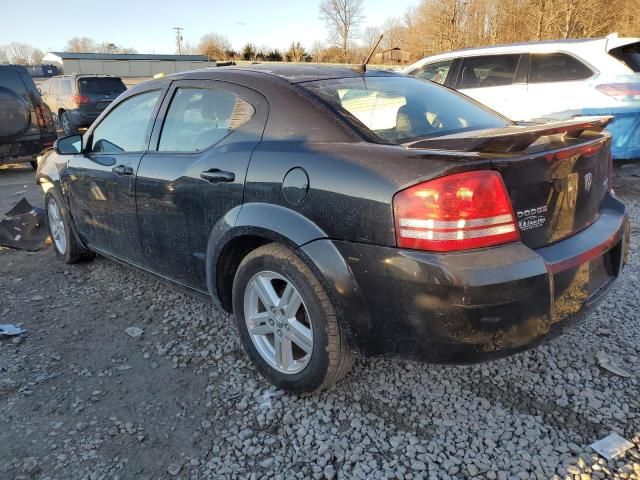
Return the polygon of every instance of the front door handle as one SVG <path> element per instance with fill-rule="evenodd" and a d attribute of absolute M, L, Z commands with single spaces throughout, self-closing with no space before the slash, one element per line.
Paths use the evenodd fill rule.
<path fill-rule="evenodd" d="M 200 174 L 201 178 L 211 183 L 224 182 L 233 182 L 235 179 L 235 175 L 233 172 L 223 171 L 216 169 L 210 169 L 212 170 L 205 171 Z"/>
<path fill-rule="evenodd" d="M 112 172 L 116 174 L 117 175 L 133 175 L 133 168 L 128 166 L 122 165 L 118 165 L 112 169 Z"/>

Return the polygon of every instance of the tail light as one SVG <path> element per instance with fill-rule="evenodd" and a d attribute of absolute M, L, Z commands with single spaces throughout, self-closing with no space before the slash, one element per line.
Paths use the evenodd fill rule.
<path fill-rule="evenodd" d="M 394 198 L 394 208 L 397 246 L 404 248 L 443 252 L 485 247 L 512 242 L 519 240 L 519 232 L 511 203 L 501 176 L 498 172 L 485 170 L 456 174 L 440 178 L 413 186 L 396 194 Z"/>
<path fill-rule="evenodd" d="M 78 105 L 83 104 L 87 104 L 89 101 L 89 97 L 84 95 L 74 95 L 72 98 L 74 103 Z"/>
<path fill-rule="evenodd" d="M 35 107 L 35 111 L 37 119 L 38 125 L 41 128 L 45 128 L 47 124 L 44 111 L 41 105 L 36 105 Z"/>
<path fill-rule="evenodd" d="M 620 100 L 625 100 L 627 96 L 630 99 L 634 99 L 634 97 L 640 97 L 640 83 L 612 83 L 608 84 L 601 84 L 596 86 L 597 90 L 611 97 L 616 98 Z"/>

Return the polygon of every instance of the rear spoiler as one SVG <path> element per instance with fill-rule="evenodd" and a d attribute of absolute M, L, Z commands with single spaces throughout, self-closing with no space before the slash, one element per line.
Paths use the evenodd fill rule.
<path fill-rule="evenodd" d="M 577 138 L 586 130 L 600 132 L 613 120 L 614 116 L 590 116 L 588 117 L 578 117 L 571 120 L 552 122 L 540 124 L 521 124 L 498 128 L 479 130 L 424 139 L 404 144 L 405 147 L 465 151 L 507 153 L 524 151 L 541 137 L 546 136 L 562 134 L 571 138 Z"/>

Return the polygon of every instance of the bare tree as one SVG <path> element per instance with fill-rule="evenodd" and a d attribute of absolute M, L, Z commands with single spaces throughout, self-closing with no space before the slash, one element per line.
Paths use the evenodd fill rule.
<path fill-rule="evenodd" d="M 9 62 L 8 51 L 7 53 L 8 47 L 5 45 L 0 45 L 0 64 L 8 64 Z"/>
<path fill-rule="evenodd" d="M 362 42 L 364 49 L 370 52 L 376 45 L 382 33 L 382 28 L 375 26 L 369 26 L 364 29 L 362 37 Z"/>
<path fill-rule="evenodd" d="M 307 55 L 306 51 L 300 42 L 292 42 L 289 48 L 285 53 L 285 57 L 286 61 L 291 62 L 302 62 Z"/>
<path fill-rule="evenodd" d="M 67 43 L 65 50 L 72 53 L 81 53 L 96 52 L 97 48 L 96 42 L 90 38 L 86 37 L 72 37 Z"/>
<path fill-rule="evenodd" d="M 227 52 L 232 49 L 230 41 L 223 35 L 215 33 L 210 33 L 201 37 L 198 47 L 198 54 L 205 55 L 211 59 L 220 60 L 227 60 Z"/>
<path fill-rule="evenodd" d="M 34 52 L 34 48 L 27 44 L 23 43 L 13 42 L 7 48 L 7 56 L 10 63 L 20 65 L 31 65 L 32 57 Z"/>
<path fill-rule="evenodd" d="M 34 48 L 31 53 L 30 60 L 30 65 L 40 65 L 45 54 L 43 51 L 37 48 Z"/>
<path fill-rule="evenodd" d="M 357 37 L 358 29 L 363 20 L 364 16 L 362 10 L 363 0 L 322 0 L 320 7 L 320 17 L 324 20 L 329 31 L 329 37 L 332 42 L 341 49 L 343 62 L 347 61 L 350 42 Z"/>

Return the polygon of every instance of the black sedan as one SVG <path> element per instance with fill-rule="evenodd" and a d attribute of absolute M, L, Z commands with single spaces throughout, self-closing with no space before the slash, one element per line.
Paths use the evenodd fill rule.
<path fill-rule="evenodd" d="M 143 83 L 128 91 L 105 110 L 85 134 L 62 138 L 42 160 L 36 177 L 43 188 L 55 251 L 67 264 L 98 254 L 129 264 L 215 302 L 234 314 L 243 347 L 260 372 L 277 386 L 297 393 L 327 388 L 348 372 L 354 355 L 392 355 L 434 362 L 470 362 L 490 359 L 524 350 L 581 318 L 603 298 L 626 262 L 629 229 L 624 207 L 611 190 L 610 138 L 603 130 L 610 118 L 587 118 L 541 125 L 517 125 L 460 94 L 432 83 L 387 72 L 334 67 L 257 65 L 249 68 L 227 67 L 182 73 Z"/>

